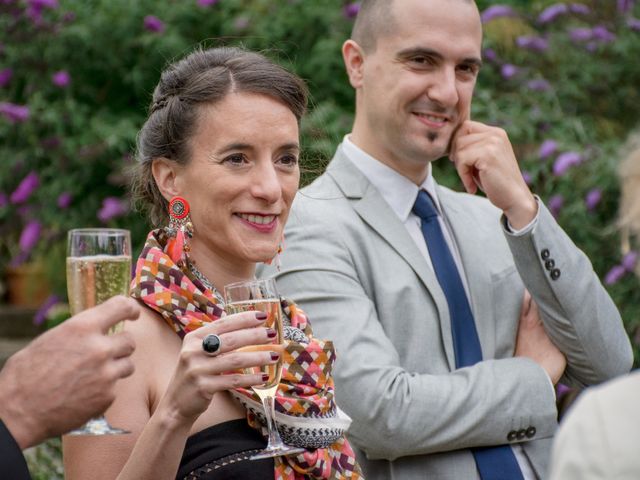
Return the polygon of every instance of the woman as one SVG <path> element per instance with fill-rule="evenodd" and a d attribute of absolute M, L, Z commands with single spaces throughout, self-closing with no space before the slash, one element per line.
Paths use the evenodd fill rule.
<path fill-rule="evenodd" d="M 119 383 L 117 399 L 106 414 L 113 425 L 129 430 L 132 434 L 107 437 L 67 437 L 64 441 L 65 471 L 68 479 L 161 479 L 166 478 L 241 479 L 361 478 L 350 447 L 341 435 L 299 456 L 249 462 L 247 453 L 266 446 L 263 436 L 246 422 L 247 412 L 238 399 L 246 398 L 247 387 L 265 382 L 260 375 L 224 373 L 247 367 L 277 362 L 278 352 L 233 352 L 241 346 L 270 343 L 275 333 L 262 325 L 265 319 L 252 311 L 220 318 L 223 285 L 253 278 L 256 262 L 270 261 L 279 250 L 283 229 L 299 182 L 299 121 L 306 107 L 306 88 L 301 80 L 260 55 L 232 47 L 197 51 L 167 68 L 154 92 L 149 117 L 138 137 L 138 165 L 132 189 L 148 210 L 152 224 L 163 227 L 151 232 L 137 264 L 131 293 L 147 306 L 139 321 L 126 326 L 136 338 L 135 374 Z M 317 406 L 332 402 L 331 378 L 314 392 Z M 307 345 L 296 344 L 298 348 L 328 347 L 309 337 Z M 203 345 L 203 340 L 214 333 L 221 343 Z M 284 404 L 311 405 L 293 397 Z M 350 461 L 338 466 L 341 456 Z M 254 426 L 259 427 L 253 415 L 249 415 Z"/>

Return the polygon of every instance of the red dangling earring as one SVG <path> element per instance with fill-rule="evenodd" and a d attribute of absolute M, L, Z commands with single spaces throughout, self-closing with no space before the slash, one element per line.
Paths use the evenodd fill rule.
<path fill-rule="evenodd" d="M 170 220 L 169 225 L 165 230 L 169 238 L 168 239 L 165 251 L 174 263 L 180 268 L 185 268 L 188 264 L 190 260 L 188 254 L 190 250 L 188 239 L 193 237 L 193 226 L 189 215 L 190 209 L 189 203 L 184 198 L 176 196 L 171 199 L 168 209 Z"/>

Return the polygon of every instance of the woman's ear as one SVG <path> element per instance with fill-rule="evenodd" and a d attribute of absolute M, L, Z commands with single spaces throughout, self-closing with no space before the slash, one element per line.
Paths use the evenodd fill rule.
<path fill-rule="evenodd" d="M 362 85 L 362 81 L 364 64 L 364 53 L 361 47 L 353 40 L 350 39 L 345 41 L 342 47 L 342 53 L 344 62 L 350 83 L 353 88 L 358 88 Z"/>
<path fill-rule="evenodd" d="M 151 170 L 156 183 L 161 193 L 166 200 L 169 201 L 174 197 L 181 194 L 177 184 L 177 179 L 179 175 L 180 165 L 173 161 L 163 158 L 157 158 L 152 161 Z"/>

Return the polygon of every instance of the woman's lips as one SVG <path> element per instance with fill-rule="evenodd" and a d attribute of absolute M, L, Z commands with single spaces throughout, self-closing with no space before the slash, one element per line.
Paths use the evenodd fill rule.
<path fill-rule="evenodd" d="M 262 233 L 268 233 L 272 231 L 276 228 L 277 223 L 278 215 L 270 214 L 266 215 L 253 213 L 237 213 L 234 215 L 238 216 L 243 223 L 258 231 Z"/>

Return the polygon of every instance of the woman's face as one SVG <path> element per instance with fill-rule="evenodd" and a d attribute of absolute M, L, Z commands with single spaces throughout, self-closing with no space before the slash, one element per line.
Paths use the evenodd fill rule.
<path fill-rule="evenodd" d="M 299 136 L 297 118 L 285 105 L 267 95 L 248 93 L 231 93 L 214 105 L 201 107 L 195 135 L 190 141 L 191 161 L 178 169 L 175 178 L 175 187 L 190 204 L 194 233 L 192 244 L 194 257 L 207 254 L 210 259 L 217 258 L 227 264 L 244 264 L 270 260 L 276 253 L 299 181 Z"/>

